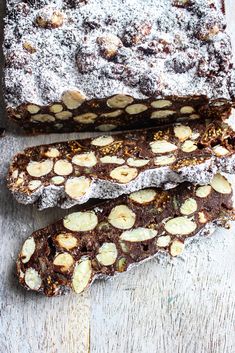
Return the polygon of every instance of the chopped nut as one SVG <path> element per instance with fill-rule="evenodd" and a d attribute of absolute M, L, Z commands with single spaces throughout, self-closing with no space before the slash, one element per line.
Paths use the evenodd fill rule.
<path fill-rule="evenodd" d="M 68 179 L 65 184 L 65 193 L 71 198 L 75 200 L 78 200 L 82 198 L 89 190 L 91 182 L 91 180 L 83 176 L 79 177 L 76 177 Z"/>
<path fill-rule="evenodd" d="M 218 145 L 214 147 L 213 146 L 213 150 L 216 155 L 216 156 L 221 157 L 226 155 L 230 153 L 229 152 L 225 147 Z"/>
<path fill-rule="evenodd" d="M 183 216 L 184 217 L 179 216 L 181 217 L 176 217 L 171 219 L 165 223 L 165 228 L 168 233 L 175 235 L 187 235 L 193 232 L 196 228 L 197 227 L 195 222 Z"/>
<path fill-rule="evenodd" d="M 121 40 L 115 35 L 111 34 L 107 34 L 105 35 L 97 38 L 97 42 L 100 46 L 101 52 L 104 58 L 109 59 L 113 58 L 117 54 L 118 48 L 122 46 L 123 45 Z"/>
<path fill-rule="evenodd" d="M 116 179 L 118 182 L 123 183 L 127 183 L 134 179 L 135 179 L 138 174 L 138 172 L 136 168 L 131 168 L 127 166 L 124 165 L 116 168 L 111 171 L 110 174 L 111 178 Z"/>
<path fill-rule="evenodd" d="M 119 158 L 115 156 L 107 156 L 109 155 L 105 156 L 101 158 L 100 159 L 101 162 L 107 164 L 105 163 L 110 164 L 117 164 L 121 165 L 125 163 L 125 160 L 121 158 Z"/>
<path fill-rule="evenodd" d="M 188 153 L 195 151 L 197 148 L 197 144 L 196 146 L 195 141 L 189 140 L 187 140 L 182 144 L 181 149 L 182 151 Z"/>
<path fill-rule="evenodd" d="M 60 271 L 62 272 L 66 272 L 70 270 L 74 263 L 74 260 L 72 256 L 68 253 L 61 253 L 56 256 L 53 262 L 54 265 L 60 267 Z"/>
<path fill-rule="evenodd" d="M 157 101 L 153 101 L 151 104 L 152 107 L 158 109 L 164 108 L 172 106 L 172 102 L 169 100 L 155 100 Z"/>
<path fill-rule="evenodd" d="M 64 111 L 60 112 L 55 114 L 55 115 L 58 120 L 67 120 L 73 116 L 73 114 L 69 111 Z"/>
<path fill-rule="evenodd" d="M 132 167 L 142 167 L 148 164 L 150 160 L 139 159 L 129 158 L 127 160 L 127 164 Z"/>
<path fill-rule="evenodd" d="M 47 159 L 47 160 L 40 162 L 33 161 L 29 162 L 26 168 L 27 171 L 29 175 L 30 175 L 33 177 L 41 177 L 48 174 L 52 171 L 53 167 L 53 163 L 51 160 Z"/>
<path fill-rule="evenodd" d="M 176 137 L 182 142 L 186 140 L 191 137 L 192 133 L 192 131 L 190 127 L 188 126 L 182 125 L 178 125 L 174 127 L 174 132 Z"/>
<path fill-rule="evenodd" d="M 197 114 L 193 114 L 189 116 L 190 120 L 196 120 L 200 119 L 200 115 Z"/>
<path fill-rule="evenodd" d="M 33 54 L 38 51 L 37 50 L 34 46 L 33 48 L 33 45 L 29 42 L 24 42 L 23 44 L 23 48 L 28 52 L 31 54 Z"/>
<path fill-rule="evenodd" d="M 120 116 L 123 112 L 123 110 L 119 110 L 121 109 L 113 111 L 112 112 L 104 113 L 99 116 L 104 117 L 110 118 Z"/>
<path fill-rule="evenodd" d="M 210 184 L 214 190 L 218 192 L 218 193 L 225 194 L 230 194 L 232 191 L 231 185 L 225 177 L 220 174 L 216 174 L 212 180 Z"/>
<path fill-rule="evenodd" d="M 155 198 L 157 194 L 155 190 L 151 189 L 144 189 L 133 193 L 131 193 L 129 197 L 131 200 L 140 204 L 146 204 L 153 201 Z"/>
<path fill-rule="evenodd" d="M 21 258 L 22 263 L 26 263 L 29 262 L 30 259 L 33 254 L 34 254 L 36 246 L 35 241 L 33 237 L 29 237 L 24 243 L 21 252 L 20 256 Z"/>
<path fill-rule="evenodd" d="M 129 253 L 130 250 L 127 244 L 128 243 L 126 243 L 122 241 L 120 241 L 120 245 L 123 252 L 125 253 Z"/>
<path fill-rule="evenodd" d="M 63 108 L 64 107 L 60 104 L 55 104 L 50 107 L 50 112 L 54 113 L 58 113 L 62 112 Z"/>
<path fill-rule="evenodd" d="M 63 24 L 64 18 L 63 14 L 59 11 L 54 11 L 50 17 L 51 18 L 48 18 L 45 16 L 38 15 L 36 19 L 36 23 L 39 27 L 43 28 L 47 28 L 49 29 L 61 27 Z"/>
<path fill-rule="evenodd" d="M 114 138 L 111 136 L 101 136 L 99 137 L 98 137 L 93 140 L 92 139 L 91 145 L 93 145 L 101 147 L 109 145 L 114 141 Z"/>
<path fill-rule="evenodd" d="M 42 185 L 42 182 L 39 180 L 31 180 L 28 185 L 29 190 L 32 191 L 36 190 L 38 188 Z"/>
<path fill-rule="evenodd" d="M 201 186 L 197 188 L 196 192 L 196 196 L 201 198 L 205 198 L 205 197 L 209 196 L 209 193 L 210 195 L 212 189 L 210 185 L 204 185 L 206 186 Z"/>
<path fill-rule="evenodd" d="M 179 256 L 184 250 L 185 246 L 183 242 L 177 239 L 173 241 L 170 247 L 170 254 L 175 257 L 175 256 Z"/>
<path fill-rule="evenodd" d="M 61 185 L 65 180 L 65 178 L 61 176 L 55 176 L 51 178 L 50 182 L 56 185 Z"/>
<path fill-rule="evenodd" d="M 195 112 L 194 108 L 190 106 L 185 106 L 181 108 L 180 111 L 181 114 L 191 114 Z"/>
<path fill-rule="evenodd" d="M 131 230 L 125 231 L 121 234 L 120 239 L 124 241 L 135 242 L 140 242 L 152 239 L 157 236 L 157 231 L 152 229 L 146 228 L 142 228 L 141 227 Z"/>
<path fill-rule="evenodd" d="M 43 122 L 51 122 L 55 121 L 55 117 L 51 115 L 47 114 L 35 114 L 37 115 L 33 115 L 31 118 L 32 121 Z"/>
<path fill-rule="evenodd" d="M 98 255 L 96 257 L 99 263 L 105 266 L 109 266 L 114 264 L 117 258 L 118 253 L 117 250 L 116 245 L 113 243 L 104 243 L 99 249 Z"/>
<path fill-rule="evenodd" d="M 36 105 L 30 104 L 27 106 L 27 111 L 31 114 L 36 114 L 40 111 L 40 107 Z"/>
<path fill-rule="evenodd" d="M 151 119 L 162 118 L 166 118 L 175 114 L 176 112 L 172 110 L 158 110 L 160 111 L 156 111 L 151 114 Z"/>
<path fill-rule="evenodd" d="M 198 214 L 199 222 L 203 224 L 207 222 L 207 219 L 204 213 L 205 212 L 199 212 Z"/>
<path fill-rule="evenodd" d="M 108 220 L 111 225 L 116 228 L 121 229 L 130 229 L 135 224 L 136 216 L 134 212 L 129 208 L 125 205 L 118 205 L 112 209 L 108 217 Z"/>
<path fill-rule="evenodd" d="M 191 198 L 190 198 L 186 200 L 185 201 L 182 205 L 180 209 L 180 212 L 184 215 L 189 215 L 193 213 L 197 210 L 197 203 L 195 199 Z"/>
<path fill-rule="evenodd" d="M 60 154 L 59 150 L 56 148 L 52 148 L 54 147 L 50 148 L 46 151 L 48 152 L 45 152 L 45 156 L 49 157 L 50 158 L 55 158 L 59 156 Z"/>
<path fill-rule="evenodd" d="M 199 138 L 200 137 L 200 133 L 196 132 L 193 132 L 191 136 L 191 140 L 195 140 Z"/>
<path fill-rule="evenodd" d="M 155 157 L 154 162 L 155 165 L 163 166 L 173 164 L 175 162 L 176 158 L 175 156 L 171 155 L 164 155 L 166 156 L 161 156 Z"/>
<path fill-rule="evenodd" d="M 39 290 L 40 286 L 41 288 L 42 281 L 40 276 L 38 272 L 33 268 L 28 268 L 25 273 L 25 284 L 32 290 Z"/>
<path fill-rule="evenodd" d="M 91 279 L 92 273 L 91 260 L 87 259 L 84 259 L 82 260 L 76 264 L 73 274 L 72 281 L 72 286 L 75 292 L 79 294 L 80 293 L 87 287 Z"/>
<path fill-rule="evenodd" d="M 61 248 L 63 248 L 67 250 L 71 250 L 78 246 L 78 239 L 70 233 L 60 233 L 62 234 L 58 234 L 55 239 Z"/>
<path fill-rule="evenodd" d="M 158 247 L 165 247 L 169 246 L 169 245 L 171 241 L 171 237 L 168 235 L 166 236 L 161 236 L 157 239 L 157 243 L 156 243 Z"/>
<path fill-rule="evenodd" d="M 17 169 L 13 171 L 11 176 L 13 179 L 17 179 L 19 174 L 19 170 Z"/>
<path fill-rule="evenodd" d="M 116 269 L 118 272 L 122 272 L 126 271 L 127 267 L 127 259 L 124 257 L 123 257 L 119 259 L 117 263 Z"/>
<path fill-rule="evenodd" d="M 117 128 L 117 125 L 111 124 L 104 124 L 97 126 L 97 127 L 96 129 L 102 132 L 106 132 L 111 131 Z"/>
<path fill-rule="evenodd" d="M 63 103 L 65 104 L 68 109 L 77 109 L 80 105 L 81 107 L 82 103 L 86 100 L 86 97 L 82 92 L 78 91 L 67 91 L 63 93 L 62 98 Z"/>
<path fill-rule="evenodd" d="M 128 105 L 132 103 L 134 100 L 131 96 L 121 95 L 123 94 L 119 94 L 112 97 L 107 100 L 107 105 L 111 108 L 124 108 Z"/>
<path fill-rule="evenodd" d="M 71 174 L 73 171 L 73 167 L 71 163 L 66 160 L 57 160 L 54 166 L 54 172 L 58 175 L 65 176 Z"/>
<path fill-rule="evenodd" d="M 151 149 L 153 153 L 166 153 L 171 152 L 177 150 L 177 146 L 165 140 L 160 140 L 152 142 L 150 144 Z"/>
<path fill-rule="evenodd" d="M 98 219 L 94 211 L 87 211 L 83 212 L 75 212 L 68 215 L 64 218 L 63 223 L 64 227 L 72 231 L 82 232 L 89 231 L 93 230 L 97 225 L 98 223 Z"/>
<path fill-rule="evenodd" d="M 97 114 L 93 113 L 84 113 L 86 114 L 82 114 L 74 117 L 73 119 L 77 122 L 84 124 L 92 124 L 94 123 L 96 118 L 97 118 Z"/>
<path fill-rule="evenodd" d="M 131 115 L 133 115 L 141 113 L 149 109 L 148 108 L 146 105 L 142 104 L 131 104 L 133 105 L 129 105 L 126 109 L 126 112 Z"/>
<path fill-rule="evenodd" d="M 94 152 L 89 152 L 85 153 L 76 155 L 72 158 L 72 163 L 73 163 L 79 166 L 88 167 L 92 167 L 96 165 L 97 164 L 97 160 L 95 155 Z"/>

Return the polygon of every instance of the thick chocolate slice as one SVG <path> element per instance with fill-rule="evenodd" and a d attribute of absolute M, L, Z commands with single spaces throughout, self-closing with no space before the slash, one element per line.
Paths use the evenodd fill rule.
<path fill-rule="evenodd" d="M 145 189 L 96 206 L 83 211 L 71 213 L 61 220 L 43 229 L 34 232 L 24 243 L 17 261 L 17 272 L 20 282 L 25 288 L 40 292 L 48 296 L 54 296 L 68 293 L 71 290 L 80 293 L 99 276 L 113 276 L 117 273 L 124 272 L 139 262 L 149 259 L 163 251 L 173 256 L 180 255 L 184 249 L 186 239 L 195 235 L 207 235 L 213 232 L 214 228 L 219 225 L 226 226 L 226 221 L 233 218 L 232 195 L 232 189 L 230 183 L 218 173 L 212 180 L 210 185 L 197 186 L 187 183 L 182 184 L 176 188 L 166 191 L 158 189 Z"/>
<path fill-rule="evenodd" d="M 216 119 L 211 121 L 192 121 L 188 123 L 170 125 L 160 129 L 141 130 L 135 132 L 110 136 L 102 136 L 90 139 L 58 143 L 28 148 L 23 152 L 15 156 L 10 168 L 8 178 L 8 186 L 17 200 L 23 204 L 37 203 L 40 209 L 58 205 L 63 208 L 68 208 L 76 204 L 81 204 L 92 198 L 99 198 L 104 199 L 113 198 L 148 187 L 173 187 L 180 182 L 187 181 L 195 183 L 208 183 L 215 174 L 220 171 L 231 173 L 235 172 L 235 133 L 227 124 Z"/>
<path fill-rule="evenodd" d="M 152 113 L 159 113 L 158 109 L 167 107 L 166 103 L 152 103 L 158 97 L 169 97 L 168 110 L 172 111 L 174 104 L 173 96 L 184 96 L 205 95 L 211 99 L 225 98 L 229 100 L 234 96 L 230 89 L 232 66 L 232 54 L 230 38 L 226 31 L 225 17 L 217 1 L 193 0 L 85 0 L 41 0 L 37 1 L 27 0 L 15 1 L 7 0 L 7 12 L 5 20 L 4 52 L 5 58 L 5 95 L 7 108 L 10 116 L 29 133 L 81 131 L 105 131 L 130 129 L 145 126 L 153 126 L 158 123 L 157 119 L 149 119 Z M 178 115 L 171 114 L 173 119 Z"/>

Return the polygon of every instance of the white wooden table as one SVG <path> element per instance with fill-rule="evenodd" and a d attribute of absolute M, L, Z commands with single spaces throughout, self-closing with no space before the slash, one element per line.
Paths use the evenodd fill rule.
<path fill-rule="evenodd" d="M 66 297 L 49 299 L 26 291 L 20 288 L 15 277 L 15 260 L 23 240 L 33 231 L 64 215 L 64 211 L 56 209 L 39 212 L 34 208 L 17 204 L 12 198 L 5 186 L 5 177 L 9 161 L 16 152 L 31 145 L 77 137 L 76 134 L 43 136 L 31 138 L 19 137 L 8 131 L 7 137 L 0 140 L 0 235 L 1 239 L 0 260 L 0 352 L 9 353 L 183 353 L 235 353 L 235 224 L 230 231 L 220 230 L 213 237 L 201 239 L 190 244 L 181 258 L 171 259 L 167 257 L 153 260 L 111 281 L 97 281 L 89 291 L 82 295 L 71 295 Z M 234 0 L 227 0 L 227 12 L 231 30 L 235 34 L 235 6 Z M 3 6 L 1 0 L 0 13 Z M 235 49 L 235 35 L 233 39 Z"/>

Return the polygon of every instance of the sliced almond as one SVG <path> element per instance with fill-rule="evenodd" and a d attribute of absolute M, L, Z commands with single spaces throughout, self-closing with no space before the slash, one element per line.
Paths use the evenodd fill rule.
<path fill-rule="evenodd" d="M 13 171 L 11 176 L 13 179 L 17 179 L 19 174 L 19 170 L 17 169 Z"/>
<path fill-rule="evenodd" d="M 152 119 L 156 119 L 165 118 L 169 117 L 175 114 L 176 112 L 172 110 L 158 110 L 160 111 L 156 111 L 152 113 L 150 118 Z"/>
<path fill-rule="evenodd" d="M 31 180 L 28 185 L 29 190 L 32 191 L 36 190 L 38 188 L 42 185 L 42 182 L 39 180 Z"/>
<path fill-rule="evenodd" d="M 169 246 L 169 245 L 171 241 L 171 237 L 168 235 L 166 236 L 161 236 L 158 238 L 156 243 L 158 247 L 165 247 Z"/>
<path fill-rule="evenodd" d="M 33 254 L 34 254 L 36 246 L 35 241 L 33 237 L 29 237 L 24 243 L 21 252 L 21 260 L 24 264 L 28 262 Z"/>
<path fill-rule="evenodd" d="M 224 194 L 230 194 L 232 192 L 232 188 L 231 185 L 225 177 L 220 174 L 216 174 L 212 180 L 210 184 L 211 185 L 213 189 L 219 193 Z"/>
<path fill-rule="evenodd" d="M 187 235 L 193 232 L 197 227 L 196 223 L 186 217 L 182 216 L 183 217 L 179 216 L 181 217 L 176 217 L 172 219 L 171 219 L 165 223 L 165 228 L 168 233 L 175 235 Z"/>
<path fill-rule="evenodd" d="M 123 183 L 127 183 L 134 179 L 135 179 L 138 174 L 138 170 L 135 168 L 131 168 L 127 166 L 121 166 L 114 169 L 110 172 L 110 176 L 112 179 L 116 179 L 118 182 Z"/>
<path fill-rule="evenodd" d="M 40 107 L 36 105 L 32 104 L 27 105 L 27 108 L 26 108 L 29 113 L 32 114 L 36 114 L 40 111 Z"/>
<path fill-rule="evenodd" d="M 127 267 L 127 259 L 124 257 L 123 257 L 118 260 L 116 268 L 118 272 L 122 272 L 126 271 Z"/>
<path fill-rule="evenodd" d="M 68 109 L 76 109 L 80 106 L 81 106 L 84 101 L 86 100 L 86 96 L 82 92 L 78 91 L 73 91 L 69 90 L 69 91 L 64 92 L 62 96 L 62 100 L 64 104 L 65 104 Z"/>
<path fill-rule="evenodd" d="M 76 177 L 68 179 L 65 184 L 65 192 L 71 199 L 78 200 L 85 195 L 88 191 L 90 187 L 91 181 L 90 179 L 85 177 L 86 176 L 82 176 L 80 177 Z"/>
<path fill-rule="evenodd" d="M 69 161 L 65 160 L 57 160 L 54 166 L 54 171 L 57 175 L 64 176 L 71 174 L 73 171 L 73 167 L 71 163 Z"/>
<path fill-rule="evenodd" d="M 53 262 L 54 265 L 60 267 L 60 271 L 62 272 L 66 272 L 70 270 L 74 263 L 74 260 L 72 256 L 68 253 L 61 253 L 56 256 Z"/>
<path fill-rule="evenodd" d="M 210 195 L 212 189 L 210 185 L 204 185 L 206 186 L 201 186 L 197 188 L 196 192 L 196 196 L 201 198 L 205 198 L 205 197 L 209 196 L 209 193 Z"/>
<path fill-rule="evenodd" d="M 200 137 L 200 133 L 198 132 L 193 132 L 191 136 L 191 140 L 196 140 Z"/>
<path fill-rule="evenodd" d="M 65 179 L 64 177 L 60 176 L 55 176 L 51 178 L 50 182 L 56 185 L 60 185 L 64 183 Z"/>
<path fill-rule="evenodd" d="M 207 221 L 207 219 L 204 212 L 199 212 L 198 214 L 198 218 L 200 223 L 205 224 Z"/>
<path fill-rule="evenodd" d="M 56 236 L 56 238 L 55 238 L 60 247 L 65 249 L 67 250 L 71 250 L 77 247 L 78 245 L 78 239 L 70 233 L 61 233 Z"/>
<path fill-rule="evenodd" d="M 113 111 L 112 112 L 104 113 L 99 116 L 104 117 L 110 118 L 120 116 L 123 112 L 123 110 L 119 110 L 121 109 Z"/>
<path fill-rule="evenodd" d="M 94 152 L 89 152 L 85 153 L 76 155 L 72 158 L 72 163 L 73 163 L 79 166 L 88 167 L 92 167 L 96 165 L 97 164 L 97 160 L 95 155 Z"/>
<path fill-rule="evenodd" d="M 216 155 L 216 156 L 221 157 L 226 155 L 230 153 L 229 152 L 225 147 L 218 145 L 214 147 L 213 146 L 213 150 Z"/>
<path fill-rule="evenodd" d="M 82 260 L 76 264 L 73 274 L 72 281 L 72 286 L 75 292 L 78 294 L 84 291 L 85 289 L 88 285 L 91 279 L 92 273 L 91 260 L 87 259 L 84 259 Z"/>
<path fill-rule="evenodd" d="M 28 268 L 25 273 L 25 279 L 24 277 L 25 283 L 31 290 L 39 290 L 41 286 L 42 282 L 42 280 L 38 272 L 33 268 Z"/>
<path fill-rule="evenodd" d="M 189 116 L 190 120 L 196 120 L 200 119 L 200 115 L 197 114 L 193 114 Z"/>
<path fill-rule="evenodd" d="M 169 100 L 155 100 L 157 101 L 153 101 L 151 104 L 152 107 L 158 109 L 164 108 L 172 106 L 172 102 Z"/>
<path fill-rule="evenodd" d="M 174 127 L 174 132 L 176 137 L 182 142 L 190 138 L 192 134 L 192 131 L 190 127 L 185 125 L 178 125 Z"/>
<path fill-rule="evenodd" d="M 195 112 L 195 109 L 191 106 L 185 106 L 181 108 L 180 111 L 181 114 L 191 114 Z"/>
<path fill-rule="evenodd" d="M 151 202 L 154 201 L 157 194 L 155 190 L 151 189 L 144 189 L 130 194 L 129 198 L 133 201 L 140 204 L 146 204 Z"/>
<path fill-rule="evenodd" d="M 196 200 L 192 198 L 188 198 L 188 199 L 184 201 L 184 202 L 180 208 L 180 210 L 181 214 L 185 215 L 189 215 L 194 213 L 195 211 L 196 213 L 197 208 L 197 204 Z"/>
<path fill-rule="evenodd" d="M 108 132 L 113 130 L 117 128 L 117 125 L 111 124 L 104 124 L 97 126 L 97 128 L 96 129 L 102 132 Z"/>
<path fill-rule="evenodd" d="M 93 230 L 97 225 L 98 223 L 98 219 L 94 211 L 87 211 L 83 212 L 75 212 L 68 215 L 64 218 L 63 223 L 65 228 L 74 231 L 80 232 L 89 231 Z"/>
<path fill-rule="evenodd" d="M 126 112 L 131 115 L 135 115 L 143 112 L 149 109 L 148 108 L 146 105 L 142 104 L 131 104 L 133 105 L 129 105 L 126 109 Z"/>
<path fill-rule="evenodd" d="M 112 97 L 107 100 L 107 105 L 111 108 L 124 108 L 128 105 L 132 103 L 135 100 L 130 96 L 125 95 L 121 94 L 119 94 Z"/>
<path fill-rule="evenodd" d="M 140 228 L 138 228 L 131 230 L 125 231 L 121 234 L 120 239 L 124 241 L 133 242 L 140 242 L 152 239 L 157 236 L 157 231 L 152 229 L 144 228 L 138 227 Z"/>
<path fill-rule="evenodd" d="M 121 229 L 130 229 L 135 224 L 136 216 L 134 212 L 129 208 L 125 205 L 118 205 L 112 209 L 108 217 L 108 220 L 111 225 L 116 228 Z"/>
<path fill-rule="evenodd" d="M 166 156 L 161 156 L 155 157 L 154 162 L 155 165 L 164 166 L 173 164 L 176 161 L 176 157 L 173 155 L 164 155 Z"/>
<path fill-rule="evenodd" d="M 181 150 L 186 153 L 189 153 L 194 151 L 197 150 L 197 146 L 195 141 L 190 140 L 186 140 L 181 146 Z"/>
<path fill-rule="evenodd" d="M 51 115 L 47 114 L 35 114 L 37 115 L 33 115 L 31 118 L 32 121 L 43 122 L 53 122 L 55 121 L 55 117 Z"/>
<path fill-rule="evenodd" d="M 170 253 L 173 257 L 178 256 L 184 251 L 185 246 L 183 242 L 179 240 L 177 240 L 177 239 L 173 241 L 170 247 Z"/>
<path fill-rule="evenodd" d="M 46 153 L 45 151 L 45 156 L 49 157 L 50 158 L 57 158 L 60 154 L 59 150 L 56 148 L 51 147 L 51 148 L 48 149 Z"/>
<path fill-rule="evenodd" d="M 41 177 L 48 174 L 52 171 L 53 167 L 53 163 L 51 160 L 47 159 L 47 160 L 40 162 L 33 161 L 29 162 L 26 168 L 27 171 L 29 175 L 30 175 L 33 177 Z"/>
<path fill-rule="evenodd" d="M 97 119 L 97 114 L 93 113 L 85 113 L 74 117 L 73 119 L 77 122 L 84 124 L 91 124 L 95 123 L 96 117 Z"/>
<path fill-rule="evenodd" d="M 159 140 L 157 141 L 151 142 L 150 145 L 151 149 L 153 153 L 159 153 L 157 154 L 172 152 L 178 149 L 176 145 L 169 142 L 165 140 Z"/>
<path fill-rule="evenodd" d="M 55 104 L 50 107 L 50 112 L 55 113 L 55 114 L 58 113 L 62 112 L 63 108 L 64 107 L 60 104 Z"/>
<path fill-rule="evenodd" d="M 67 120 L 73 116 L 73 114 L 69 111 L 64 111 L 60 112 L 55 114 L 55 115 L 58 120 Z"/>
<path fill-rule="evenodd" d="M 117 250 L 116 245 L 113 243 L 104 243 L 99 249 L 98 254 L 96 257 L 99 263 L 105 266 L 109 266 L 114 264 L 117 258 L 118 253 Z"/>
<path fill-rule="evenodd" d="M 121 158 L 119 158 L 115 156 L 107 156 L 109 155 L 105 156 L 101 158 L 100 159 L 101 162 L 107 164 L 117 164 L 121 165 L 125 163 L 125 160 Z"/>
<path fill-rule="evenodd" d="M 132 167 L 142 167 L 148 164 L 150 160 L 148 159 L 140 159 L 128 158 L 127 160 L 127 164 Z"/>
<path fill-rule="evenodd" d="M 93 140 L 92 139 L 91 145 L 97 146 L 99 147 L 103 147 L 111 144 L 114 140 L 115 139 L 111 136 L 102 136 L 98 137 Z"/>

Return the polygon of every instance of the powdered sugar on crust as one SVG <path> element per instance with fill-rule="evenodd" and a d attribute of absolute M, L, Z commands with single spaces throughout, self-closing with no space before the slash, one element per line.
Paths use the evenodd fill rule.
<path fill-rule="evenodd" d="M 225 27 L 224 18 L 222 14 L 211 1 L 193 0 L 185 7 L 175 6 L 171 3 L 179 4 L 181 1 L 163 0 L 69 0 L 23 0 L 7 0 L 8 9 L 5 21 L 5 33 L 4 50 L 6 61 L 5 75 L 6 85 L 6 101 L 8 107 L 15 107 L 25 102 L 46 105 L 59 100 L 65 90 L 79 90 L 85 93 L 88 99 L 106 97 L 118 93 L 126 93 L 138 98 L 163 95 L 182 95 L 205 94 L 209 97 L 217 98 L 219 97 L 230 98 L 228 85 L 231 69 L 231 46 L 229 37 L 224 31 Z M 103 40 L 98 40 L 111 35 L 117 36 L 121 41 L 117 46 L 115 54 L 110 57 L 104 47 Z M 63 17 L 62 25 L 52 28 L 49 24 L 55 12 Z M 47 24 L 43 28 L 37 24 L 38 17 Z"/>

